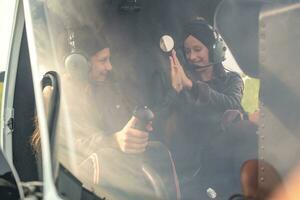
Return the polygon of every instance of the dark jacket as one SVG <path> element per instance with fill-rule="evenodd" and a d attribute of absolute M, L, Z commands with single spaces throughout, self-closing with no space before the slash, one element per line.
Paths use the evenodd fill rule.
<path fill-rule="evenodd" d="M 184 123 L 190 128 L 195 126 L 197 127 L 210 126 L 215 129 L 220 128 L 220 123 L 223 113 L 227 110 L 239 110 L 243 113 L 243 109 L 241 105 L 241 101 L 243 94 L 244 85 L 240 76 L 234 72 L 227 72 L 220 76 L 208 82 L 204 82 L 194 77 L 192 73 L 187 73 L 193 82 L 193 88 L 189 91 L 185 89 L 178 93 L 169 85 L 167 87 L 165 83 L 165 78 L 161 77 L 157 78 L 161 80 L 156 81 L 157 85 L 155 89 L 156 90 L 157 98 L 155 105 L 153 106 L 157 116 L 157 121 L 163 121 L 167 118 L 174 112 L 178 113 L 179 117 L 183 118 Z"/>
<path fill-rule="evenodd" d="M 167 76 L 155 76 L 159 79 L 154 80 L 157 85 L 155 91 L 158 97 L 153 108 L 155 108 L 156 120 L 154 124 L 154 129 L 157 130 L 156 134 L 159 139 L 165 142 L 170 150 L 175 161 L 175 165 L 179 180 L 183 199 L 207 199 L 207 188 L 213 188 L 221 199 L 227 199 L 234 193 L 241 193 L 239 178 L 239 171 L 240 167 L 244 161 L 250 158 L 256 158 L 257 153 L 256 136 L 255 131 L 247 129 L 244 130 L 234 126 L 240 123 L 233 123 L 223 130 L 221 121 L 224 122 L 224 112 L 229 113 L 237 113 L 230 111 L 244 112 L 241 103 L 244 87 L 243 80 L 236 72 L 225 72 L 221 75 L 208 82 L 204 82 L 194 77 L 192 73 L 187 73 L 194 85 L 190 91 L 185 89 L 178 93 L 169 85 L 171 81 L 166 79 Z"/>
<path fill-rule="evenodd" d="M 123 128 L 128 122 L 132 115 L 132 111 L 134 107 L 126 96 L 125 96 L 117 83 L 109 83 L 103 84 L 93 84 L 91 87 L 91 97 L 94 101 L 94 108 L 97 113 L 99 118 L 98 122 L 105 135 L 115 133 Z"/>
<path fill-rule="evenodd" d="M 179 175 L 188 171 L 194 174 L 201 162 L 202 157 L 201 152 L 205 152 L 209 145 L 218 134 L 221 134 L 221 122 L 224 112 L 229 109 L 233 109 L 243 111 L 241 104 L 241 100 L 243 95 L 244 84 L 240 76 L 234 72 L 226 72 L 221 76 L 217 77 L 208 82 L 204 82 L 194 77 L 192 73 L 187 73 L 193 82 L 193 86 L 191 90 L 183 89 L 179 94 L 169 85 L 165 85 L 157 86 L 156 91 L 160 96 L 157 100 L 154 108 L 156 116 L 156 120 L 153 127 L 157 130 L 166 130 L 163 132 L 157 131 L 157 137 L 165 142 L 170 149 L 177 165 Z M 166 124 L 171 115 L 175 116 L 172 125 L 165 128 Z M 156 81 L 156 83 L 161 83 L 166 80 L 160 77 L 160 81 Z M 189 155 L 193 155 L 193 161 L 191 161 Z M 165 92 L 160 91 L 164 88 Z"/>

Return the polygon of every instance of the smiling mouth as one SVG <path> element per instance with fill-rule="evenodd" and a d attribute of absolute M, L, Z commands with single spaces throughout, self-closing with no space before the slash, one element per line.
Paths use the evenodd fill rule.
<path fill-rule="evenodd" d="M 199 62 L 196 62 L 192 63 L 192 64 L 201 68 L 202 67 L 207 67 L 209 63 L 205 64 L 207 63 Z"/>
<path fill-rule="evenodd" d="M 106 79 L 107 73 L 98 73 L 98 74 L 91 77 L 94 81 L 104 81 Z"/>
<path fill-rule="evenodd" d="M 104 73 L 100 73 L 100 76 L 106 76 L 108 74 L 106 73 L 102 72 Z"/>

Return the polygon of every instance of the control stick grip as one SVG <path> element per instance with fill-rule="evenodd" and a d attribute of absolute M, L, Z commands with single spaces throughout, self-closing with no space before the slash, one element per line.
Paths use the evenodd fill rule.
<path fill-rule="evenodd" d="M 138 120 L 134 128 L 135 128 L 142 131 L 146 131 L 146 127 L 148 123 L 149 123 L 153 120 L 154 116 L 154 113 L 146 106 L 138 106 L 134 109 L 133 113 L 133 117 L 134 115 Z"/>

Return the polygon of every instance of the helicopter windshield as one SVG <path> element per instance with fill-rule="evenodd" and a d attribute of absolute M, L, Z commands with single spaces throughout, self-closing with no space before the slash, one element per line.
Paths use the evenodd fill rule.
<path fill-rule="evenodd" d="M 270 127 L 268 133 L 258 134 L 261 125 L 258 119 L 260 109 L 264 112 L 266 107 L 262 107 L 258 101 L 259 79 L 270 78 L 283 90 L 280 80 L 270 73 L 262 78 L 253 72 L 261 67 L 268 72 L 274 70 L 267 67 L 300 63 L 287 57 L 280 61 L 280 48 L 272 46 L 274 40 L 287 43 L 285 51 L 295 53 L 298 48 L 295 41 L 299 41 L 299 27 L 294 24 L 300 18 L 294 11 L 288 12 L 287 16 L 278 15 L 278 25 L 273 25 L 272 10 L 264 4 L 256 4 L 250 1 L 200 1 L 166 0 L 162 1 L 96 0 L 82 1 L 78 0 L 52 1 L 29 0 L 32 25 L 26 29 L 32 29 L 37 63 L 32 72 L 43 78 L 42 90 L 51 145 L 52 158 L 58 190 L 62 196 L 61 169 L 69 172 L 88 190 L 102 198 L 111 199 L 224 199 L 239 197 L 254 197 L 252 183 L 267 176 L 254 170 L 263 162 L 278 173 L 279 177 L 285 175 L 293 165 L 289 162 L 282 164 L 285 160 L 274 160 L 274 154 L 283 153 L 264 137 L 274 130 L 274 123 L 287 131 L 294 127 L 293 133 L 299 129 L 285 116 L 279 117 L 280 110 L 269 110 L 265 112 L 272 118 L 262 124 Z M 273 97 L 267 96 L 271 82 L 266 81 L 261 84 L 267 91 L 260 92 L 266 101 L 273 102 Z M 288 27 L 293 27 L 290 35 L 280 34 L 280 22 Z M 299 149 L 298 137 L 287 137 L 285 148 L 292 140 L 294 149 Z M 239 13 L 249 14 L 253 23 L 238 18 Z M 272 139 L 282 143 L 282 135 L 278 135 Z M 252 51 L 248 58 L 245 53 L 248 46 Z M 53 84 L 46 84 L 45 73 Z M 271 184 L 270 191 L 275 190 L 275 186 Z M 295 72 L 293 80 L 297 81 L 297 74 Z M 242 40 L 248 45 L 240 46 Z M 293 19 L 287 24 L 286 18 Z M 270 103 L 270 108 L 278 105 Z M 41 148 L 37 142 L 35 149 Z M 46 133 L 36 131 L 37 135 Z M 266 28 L 260 23 L 267 23 Z M 240 27 L 249 28 L 241 31 Z M 271 32 L 279 33 L 276 37 Z M 257 80 L 247 75 L 256 76 Z M 257 66 L 249 67 L 249 63 Z M 267 63 L 271 56 L 273 60 Z M 263 195 L 270 195 L 269 191 Z"/>

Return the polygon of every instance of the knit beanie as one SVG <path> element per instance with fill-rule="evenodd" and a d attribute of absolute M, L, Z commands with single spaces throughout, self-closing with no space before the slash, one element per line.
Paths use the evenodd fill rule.
<path fill-rule="evenodd" d="M 190 35 L 191 35 L 202 42 L 209 50 L 215 42 L 215 38 L 214 33 L 211 26 L 208 23 L 208 22 L 201 18 L 196 18 L 198 19 L 195 19 L 186 24 L 184 27 L 183 38 L 182 36 L 183 41 Z"/>
<path fill-rule="evenodd" d="M 74 33 L 75 48 L 82 52 L 84 54 L 89 58 L 96 54 L 97 52 L 109 47 L 109 46 L 104 36 L 104 35 L 92 28 L 87 26 L 83 26 L 75 30 Z"/>

